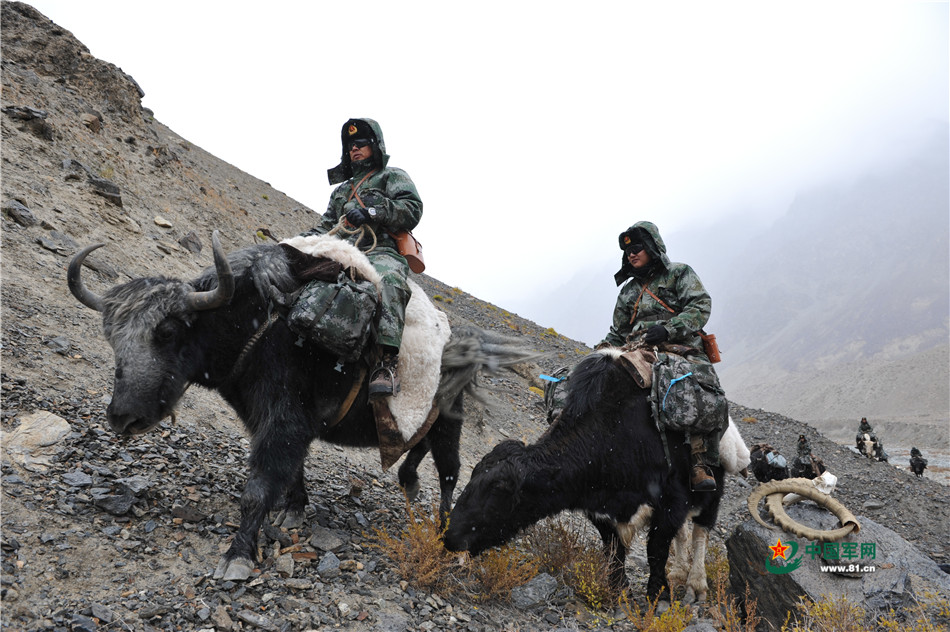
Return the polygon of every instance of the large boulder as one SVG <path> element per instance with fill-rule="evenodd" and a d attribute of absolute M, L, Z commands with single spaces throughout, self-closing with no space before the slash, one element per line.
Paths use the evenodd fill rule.
<path fill-rule="evenodd" d="M 744 599 L 748 585 L 748 596 L 757 602 L 756 612 L 777 629 L 782 626 L 788 612 L 797 612 L 796 605 L 803 599 L 815 601 L 828 597 L 862 604 L 869 614 L 893 609 L 902 610 L 912 607 L 918 598 L 930 594 L 950 594 L 950 575 L 944 573 L 936 563 L 889 528 L 859 515 L 860 531 L 830 545 L 841 556 L 836 560 L 827 547 L 817 543 L 804 541 L 780 530 L 771 530 L 750 519 L 737 527 L 726 543 L 730 568 L 730 583 L 739 598 Z M 832 529 L 839 526 L 834 516 L 810 502 L 785 507 L 789 516 L 801 524 L 822 529 Z M 779 541 L 787 547 L 785 560 L 775 556 L 773 549 Z"/>

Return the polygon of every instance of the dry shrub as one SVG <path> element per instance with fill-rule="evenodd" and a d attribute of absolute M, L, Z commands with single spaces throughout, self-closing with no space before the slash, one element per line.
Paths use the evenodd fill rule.
<path fill-rule="evenodd" d="M 707 596 L 709 602 L 718 603 L 728 599 L 729 574 L 730 570 L 728 559 L 726 552 L 722 546 L 717 544 L 709 547 L 706 558 L 705 565 L 707 579 L 707 583 L 709 587 L 709 592 Z"/>
<path fill-rule="evenodd" d="M 640 605 L 634 602 L 631 606 L 625 595 L 621 599 L 621 608 L 632 625 L 640 632 L 682 632 L 689 624 L 694 616 L 690 608 L 677 601 L 672 602 L 669 609 L 658 615 L 656 610 L 659 600 L 648 602 L 647 607 L 641 610 Z"/>
<path fill-rule="evenodd" d="M 864 632 L 868 631 L 864 608 L 858 603 L 849 601 L 845 596 L 836 597 L 832 595 L 826 595 L 821 599 L 815 602 L 803 600 L 795 606 L 799 613 L 794 622 L 790 621 L 792 616 L 791 611 L 782 627 L 782 632 Z"/>
<path fill-rule="evenodd" d="M 489 550 L 472 560 L 473 567 L 471 572 L 481 589 L 476 598 L 485 600 L 494 598 L 506 601 L 510 599 L 511 589 L 524 584 L 538 574 L 538 568 L 537 561 L 527 554 L 511 546 L 505 546 L 498 549 Z"/>
<path fill-rule="evenodd" d="M 877 629 L 889 632 L 944 632 L 950 629 L 950 597 L 929 592 L 922 592 L 915 600 L 914 605 L 897 614 L 892 610 L 885 615 L 878 617 L 877 624 Z"/>
<path fill-rule="evenodd" d="M 381 527 L 374 527 L 373 532 L 376 542 L 368 545 L 379 550 L 392 560 L 398 573 L 406 580 L 418 588 L 424 588 L 437 593 L 450 594 L 456 586 L 450 571 L 455 564 L 456 555 L 446 550 L 441 539 L 442 532 L 437 519 L 431 516 L 438 516 L 438 509 L 433 507 L 432 515 L 417 515 L 407 499 L 406 503 L 407 523 L 405 530 L 396 537 L 392 536 Z"/>
<path fill-rule="evenodd" d="M 744 598 L 745 616 L 736 600 L 729 592 L 729 571 L 728 560 L 721 547 L 714 547 L 709 550 L 713 557 L 711 565 L 707 559 L 707 580 L 710 585 L 707 609 L 709 616 L 718 622 L 724 632 L 755 632 L 762 619 L 757 616 L 757 602 L 751 595 L 749 586 L 746 585 Z"/>
<path fill-rule="evenodd" d="M 591 609 L 598 610 L 606 604 L 616 603 L 618 593 L 610 588 L 608 569 L 600 542 L 593 542 L 576 528 L 563 519 L 557 518 L 540 522 L 531 529 L 526 540 L 529 550 L 537 559 L 540 570 L 547 572 L 557 577 L 574 591 Z"/>
<path fill-rule="evenodd" d="M 529 530 L 525 539 L 529 550 L 537 559 L 540 570 L 556 576 L 562 575 L 564 571 L 574 565 L 584 547 L 582 534 L 562 519 L 555 519 L 542 520 Z"/>
<path fill-rule="evenodd" d="M 615 604 L 619 596 L 618 592 L 610 587 L 607 565 L 601 550 L 594 550 L 590 548 L 584 548 L 571 567 L 564 569 L 564 582 L 573 589 L 576 595 L 582 599 L 592 610 L 599 610 L 605 606 Z"/>
<path fill-rule="evenodd" d="M 794 622 L 787 620 L 781 632 L 865 632 L 869 630 L 879 630 L 887 632 L 941 632 L 950 629 L 947 624 L 950 620 L 950 601 L 946 596 L 923 592 L 915 601 L 913 605 L 898 612 L 891 610 L 886 614 L 875 617 L 868 616 L 861 604 L 850 601 L 844 596 L 825 595 L 817 601 L 802 601 L 796 606 L 799 613 Z"/>

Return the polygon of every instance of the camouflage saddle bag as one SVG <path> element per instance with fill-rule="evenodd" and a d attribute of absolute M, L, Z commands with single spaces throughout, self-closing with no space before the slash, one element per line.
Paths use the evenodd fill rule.
<path fill-rule="evenodd" d="M 328 351 L 335 354 L 344 362 L 351 362 L 360 358 L 370 338 L 376 321 L 379 299 L 376 287 L 371 281 L 352 278 L 344 271 L 339 273 L 335 282 L 314 279 L 306 284 L 288 312 L 287 323 L 289 328 L 304 339 L 309 340 Z"/>
<path fill-rule="evenodd" d="M 543 397 L 544 405 L 547 416 L 547 423 L 550 424 L 559 416 L 565 405 L 569 385 L 568 380 L 570 372 L 570 367 L 566 366 L 562 366 L 557 369 L 550 375 L 539 375 L 540 378 L 545 381 L 543 391 Z"/>
<path fill-rule="evenodd" d="M 728 424 L 728 402 L 712 365 L 702 362 L 693 362 L 680 355 L 658 351 L 656 361 L 653 365 L 653 383 L 651 388 L 650 401 L 654 418 L 660 429 L 668 429 L 688 434 L 707 434 L 725 429 Z"/>

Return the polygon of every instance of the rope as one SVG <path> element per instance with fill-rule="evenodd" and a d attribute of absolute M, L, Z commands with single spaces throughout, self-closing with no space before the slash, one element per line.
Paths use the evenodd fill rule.
<path fill-rule="evenodd" d="M 682 380 L 692 375 L 692 371 L 682 376 L 674 379 L 670 383 L 663 398 L 662 403 L 661 410 L 665 411 L 665 403 L 668 395 L 673 385 Z"/>
<path fill-rule="evenodd" d="M 338 222 L 327 234 L 332 235 L 340 233 L 347 238 L 352 235 L 359 233 L 354 245 L 359 248 L 360 244 L 366 236 L 367 230 L 372 239 L 372 246 L 363 252 L 371 252 L 377 247 L 378 241 L 374 230 L 370 226 L 365 224 L 359 227 L 352 227 L 346 222 L 345 215 Z"/>

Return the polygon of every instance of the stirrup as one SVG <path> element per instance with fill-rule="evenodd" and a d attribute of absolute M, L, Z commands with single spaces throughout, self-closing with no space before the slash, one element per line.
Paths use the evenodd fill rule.
<path fill-rule="evenodd" d="M 368 389 L 368 394 L 370 398 L 379 398 L 397 394 L 400 390 L 400 385 L 398 377 L 396 373 L 397 369 L 397 360 L 396 356 L 385 356 L 377 365 L 372 374 Z"/>

